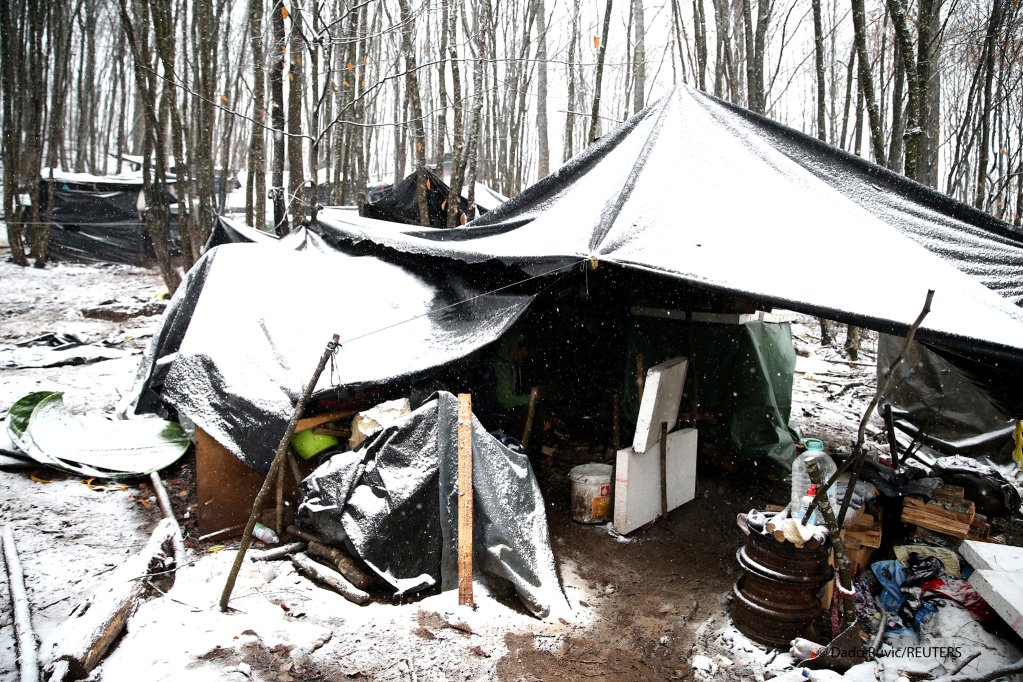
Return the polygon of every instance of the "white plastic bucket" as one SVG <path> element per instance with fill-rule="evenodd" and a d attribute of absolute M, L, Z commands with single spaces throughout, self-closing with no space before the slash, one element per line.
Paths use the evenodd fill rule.
<path fill-rule="evenodd" d="M 610 464 L 590 463 L 574 467 L 568 472 L 571 483 L 571 512 L 573 520 L 583 523 L 592 524 L 602 523 L 610 520 L 612 510 L 611 503 L 611 478 L 612 468 Z"/>

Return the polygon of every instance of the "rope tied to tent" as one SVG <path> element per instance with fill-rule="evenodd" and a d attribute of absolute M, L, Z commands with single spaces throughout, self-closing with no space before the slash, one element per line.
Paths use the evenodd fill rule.
<path fill-rule="evenodd" d="M 332 386 L 340 386 L 340 374 L 337 368 L 336 361 L 337 355 L 342 346 L 336 337 L 328 342 L 325 349 L 329 354 L 330 372 L 329 379 Z"/>

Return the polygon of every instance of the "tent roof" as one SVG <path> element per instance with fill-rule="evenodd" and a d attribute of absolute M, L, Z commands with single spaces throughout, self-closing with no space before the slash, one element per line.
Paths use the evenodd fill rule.
<path fill-rule="evenodd" d="M 935 289 L 934 302 L 917 338 L 975 357 L 1023 359 L 1023 312 L 1012 303 L 1023 299 L 1023 238 L 1005 224 L 906 179 L 780 125 L 692 90 L 680 88 L 635 116 L 558 171 L 464 228 L 452 230 L 395 229 L 326 210 L 319 215 L 325 237 L 353 242 L 368 241 L 404 252 L 479 262 L 498 259 L 533 273 L 586 260 L 664 275 L 756 299 L 760 302 L 896 333 L 904 333 L 920 311 L 928 289 Z"/>

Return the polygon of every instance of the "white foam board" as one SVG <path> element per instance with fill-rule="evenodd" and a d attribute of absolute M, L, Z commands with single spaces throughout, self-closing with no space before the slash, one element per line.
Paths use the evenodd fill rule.
<path fill-rule="evenodd" d="M 1023 571 L 1023 548 L 976 541 L 965 541 L 960 545 L 959 552 L 975 569 L 990 569 L 1004 571 Z"/>
<path fill-rule="evenodd" d="M 667 428 L 669 432 L 676 426 L 688 362 L 685 357 L 676 357 L 648 369 L 646 375 L 632 448 L 636 453 L 644 453 L 660 440 L 661 422 L 667 422 Z"/>
<path fill-rule="evenodd" d="M 1017 571 L 1010 571 L 986 569 L 974 570 L 968 581 L 987 602 L 1016 633 L 1023 635 L 1023 574 Z"/>
<path fill-rule="evenodd" d="M 615 479 L 614 530 L 621 534 L 627 534 L 657 518 L 661 511 L 661 480 L 659 443 L 655 443 L 646 453 L 639 453 L 630 447 L 617 452 Z M 697 429 L 683 429 L 668 435 L 666 460 L 667 500 L 668 512 L 695 498 L 697 442 Z"/>

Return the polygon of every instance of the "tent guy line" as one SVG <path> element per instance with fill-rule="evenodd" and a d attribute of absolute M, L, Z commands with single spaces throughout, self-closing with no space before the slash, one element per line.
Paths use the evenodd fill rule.
<path fill-rule="evenodd" d="M 486 291 L 441 307 L 435 308 L 423 313 L 365 333 L 340 341 L 339 346 L 343 347 L 345 344 L 360 340 L 430 315 L 450 309 L 481 298 L 561 271 L 565 271 L 562 276 L 547 284 L 541 291 L 545 291 L 561 280 L 574 267 L 588 263 L 594 263 L 595 259 L 591 257 L 564 265 L 491 290 Z"/>

